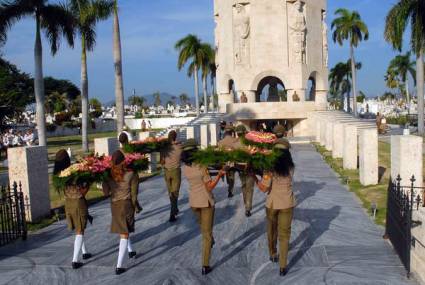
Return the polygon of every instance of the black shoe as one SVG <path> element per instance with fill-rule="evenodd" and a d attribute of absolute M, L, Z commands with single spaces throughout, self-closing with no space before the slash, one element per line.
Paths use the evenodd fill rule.
<path fill-rule="evenodd" d="M 177 221 L 177 219 L 175 215 L 171 215 L 169 219 L 169 222 L 172 223 Z"/>
<path fill-rule="evenodd" d="M 282 276 L 286 276 L 288 272 L 289 271 L 285 268 L 280 268 L 280 272 L 279 275 Z"/>
<path fill-rule="evenodd" d="M 87 253 L 83 254 L 82 258 L 83 256 L 83 260 L 86 260 L 91 258 L 92 256 L 92 254 L 90 253 Z"/>
<path fill-rule="evenodd" d="M 247 217 L 248 217 L 252 216 L 251 211 L 247 210 L 245 214 L 246 216 Z"/>
<path fill-rule="evenodd" d="M 228 198 L 232 198 L 234 196 L 232 192 L 228 192 Z"/>
<path fill-rule="evenodd" d="M 215 240 L 213 239 L 211 244 L 211 248 L 213 248 L 215 244 Z"/>
<path fill-rule="evenodd" d="M 120 275 L 126 272 L 126 269 L 124 268 L 116 268 L 115 273 L 117 274 L 115 275 Z"/>
<path fill-rule="evenodd" d="M 203 266 L 202 269 L 202 275 L 206 275 L 209 274 L 212 270 L 213 269 L 209 266 Z"/>
<path fill-rule="evenodd" d="M 83 263 L 79 262 L 72 262 L 72 268 L 74 269 L 78 269 L 82 267 L 83 265 Z"/>
<path fill-rule="evenodd" d="M 135 205 L 135 210 L 136 214 L 138 214 L 142 212 L 143 210 L 143 209 L 137 201 Z"/>
<path fill-rule="evenodd" d="M 278 257 L 276 256 L 270 256 L 270 261 L 273 263 L 277 263 L 278 261 Z"/>
<path fill-rule="evenodd" d="M 129 259 L 131 259 L 135 257 L 136 257 L 137 253 L 134 251 L 128 253 Z"/>
<path fill-rule="evenodd" d="M 92 226 L 93 222 L 94 218 L 90 215 L 89 216 L 88 214 L 87 219 Z"/>

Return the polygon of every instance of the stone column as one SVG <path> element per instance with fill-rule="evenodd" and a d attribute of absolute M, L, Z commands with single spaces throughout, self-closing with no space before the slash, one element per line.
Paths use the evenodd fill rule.
<path fill-rule="evenodd" d="M 357 169 L 358 151 L 358 147 L 357 126 L 355 125 L 345 124 L 344 134 L 343 159 L 343 168 L 346 169 Z"/>
<path fill-rule="evenodd" d="M 318 143 L 320 143 L 321 133 L 321 123 L 319 119 L 319 117 L 315 117 L 315 121 L 314 123 L 316 127 L 315 128 L 315 141 Z"/>
<path fill-rule="evenodd" d="M 209 127 L 210 145 L 213 146 L 217 146 L 219 133 L 218 132 L 218 125 L 215 123 L 211 123 L 210 125 L 209 123 Z"/>
<path fill-rule="evenodd" d="M 248 104 L 249 103 L 255 103 L 256 101 L 256 92 L 254 91 L 243 91 L 247 97 Z"/>
<path fill-rule="evenodd" d="M 321 146 L 325 146 L 326 144 L 326 139 L 327 131 L 326 126 L 326 119 L 323 117 L 322 117 L 318 120 L 320 120 L 320 144 Z"/>
<path fill-rule="evenodd" d="M 148 170 L 147 172 L 151 174 L 158 170 L 157 165 L 157 159 L 158 153 L 151 153 L 146 156 L 148 156 L 149 164 Z"/>
<path fill-rule="evenodd" d="M 332 157 L 336 159 L 337 158 L 342 158 L 343 156 L 344 133 L 344 126 L 343 124 L 339 122 L 335 122 L 333 126 L 333 136 L 332 153 Z"/>
<path fill-rule="evenodd" d="M 28 147 L 8 148 L 9 180 L 12 186 L 13 182 L 22 183 L 22 190 L 25 198 L 29 205 L 29 207 L 26 213 L 26 217 L 29 222 L 38 222 L 43 218 L 49 216 L 51 207 L 50 203 L 49 188 L 48 165 L 48 159 L 47 148 L 42 146 L 37 146 L 33 147 Z"/>
<path fill-rule="evenodd" d="M 316 110 L 326 110 L 327 108 L 327 97 L 328 91 L 326 90 L 316 90 L 316 96 L 315 100 Z"/>
<path fill-rule="evenodd" d="M 331 116 L 331 118 L 326 122 L 326 135 L 325 146 L 328 151 L 332 151 L 333 147 L 333 129 L 334 123 Z"/>
<path fill-rule="evenodd" d="M 379 166 L 378 161 L 378 134 L 376 128 L 369 129 L 359 129 L 359 171 L 360 181 L 363 186 L 375 185 L 378 184 L 378 170 Z"/>
<path fill-rule="evenodd" d="M 190 126 L 186 127 L 186 137 L 187 141 L 189 139 L 195 139 L 195 130 L 193 126 Z"/>
<path fill-rule="evenodd" d="M 228 103 L 229 104 L 234 103 L 233 94 L 231 93 L 223 93 L 219 95 L 219 112 L 222 113 L 226 113 L 227 109 L 226 107 Z"/>
<path fill-rule="evenodd" d="M 119 149 L 119 143 L 117 138 L 99 138 L 94 140 L 95 149 L 95 153 L 101 156 L 104 155 L 109 156 L 107 155 L 112 155 L 115 151 Z"/>
<path fill-rule="evenodd" d="M 144 132 L 140 132 L 138 138 L 141 141 L 147 139 L 147 138 L 155 136 L 155 132 L 146 131 Z"/>
<path fill-rule="evenodd" d="M 207 124 L 203 124 L 201 125 L 200 126 L 200 147 L 203 149 L 207 148 L 209 145 L 209 137 L 208 126 Z"/>
<path fill-rule="evenodd" d="M 410 178 L 414 175 L 416 179 L 415 186 L 418 187 L 423 187 L 423 138 L 416 136 L 409 135 L 405 136 L 391 136 L 391 176 L 394 181 L 399 174 L 401 178 L 401 186 L 411 186 Z"/>

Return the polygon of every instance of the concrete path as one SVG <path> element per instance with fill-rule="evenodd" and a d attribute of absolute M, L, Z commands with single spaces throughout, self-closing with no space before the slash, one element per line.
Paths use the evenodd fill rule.
<path fill-rule="evenodd" d="M 168 223 L 168 200 L 162 177 L 158 177 L 143 183 L 140 197 L 145 211 L 137 219 L 137 232 L 132 236 L 133 246 L 138 252 L 137 259 L 125 262 L 129 270 L 125 274 L 118 277 L 113 274 L 117 255 L 118 237 L 108 233 L 110 218 L 109 200 L 100 203 L 90 209 L 95 218 L 95 225 L 88 228 L 86 235 L 86 245 L 95 256 L 81 269 L 77 271 L 70 269 L 73 241 L 73 237 L 67 230 L 64 222 L 57 223 L 30 237 L 27 242 L 19 242 L 0 249 L 0 284 L 205 284 L 374 284 L 416 284 L 405 278 L 405 271 L 390 245 L 381 238 L 383 230 L 374 225 L 361 207 L 357 199 L 342 186 L 332 171 L 310 145 L 297 145 L 293 150 L 297 168 L 294 186 L 299 204 L 296 208 L 290 255 L 290 273 L 284 278 L 278 276 L 278 266 L 269 262 L 265 230 L 264 194 L 255 191 L 253 217 L 245 218 L 240 192 L 231 200 L 227 199 L 225 185 L 220 184 L 215 193 L 217 202 L 214 233 L 217 244 L 213 251 L 212 264 L 215 270 L 205 278 L 200 273 L 200 236 L 198 227 L 188 204 L 186 180 L 182 183 L 181 212 L 178 223 L 172 225 Z"/>

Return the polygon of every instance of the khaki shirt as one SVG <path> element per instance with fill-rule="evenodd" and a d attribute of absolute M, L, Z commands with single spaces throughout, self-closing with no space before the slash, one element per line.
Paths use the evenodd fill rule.
<path fill-rule="evenodd" d="M 205 208 L 215 205 L 215 201 L 212 193 L 206 189 L 205 183 L 208 183 L 211 179 L 209 174 L 207 168 L 195 164 L 191 166 L 184 165 L 182 169 L 184 174 L 188 181 L 189 185 L 189 203 L 192 208 Z"/>
<path fill-rule="evenodd" d="M 163 162 L 164 168 L 168 170 L 180 168 L 181 164 L 182 145 L 180 143 L 176 142 L 172 144 L 165 151 L 161 152 L 161 159 Z"/>
<path fill-rule="evenodd" d="M 266 208 L 277 210 L 282 210 L 292 208 L 296 206 L 296 202 L 292 188 L 292 183 L 293 171 L 288 177 L 284 177 L 280 176 L 275 173 L 271 174 L 265 174 L 261 183 L 270 189 L 266 201 Z"/>
<path fill-rule="evenodd" d="M 223 139 L 218 142 L 218 146 L 221 148 L 227 148 L 234 149 L 235 145 L 236 142 L 239 141 L 238 139 L 228 135 L 223 138 L 225 139 Z"/>
<path fill-rule="evenodd" d="M 78 199 L 83 198 L 83 196 L 80 189 L 82 189 L 79 187 L 74 185 L 72 186 L 67 186 L 65 189 L 64 194 L 65 198 L 70 199 Z"/>
<path fill-rule="evenodd" d="M 115 182 L 112 178 L 108 178 L 102 185 L 103 191 L 106 196 L 111 195 L 112 202 L 115 202 L 123 200 L 131 200 L 131 190 L 138 187 L 139 182 L 138 175 L 131 171 L 127 171 L 124 175 L 123 180 L 119 182 Z"/>

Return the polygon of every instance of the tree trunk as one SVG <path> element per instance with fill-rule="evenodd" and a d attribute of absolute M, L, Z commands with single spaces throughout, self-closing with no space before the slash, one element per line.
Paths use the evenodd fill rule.
<path fill-rule="evenodd" d="M 204 113 L 208 113 L 208 102 L 207 85 L 207 77 L 203 77 L 202 80 L 203 89 L 204 103 Z"/>
<path fill-rule="evenodd" d="M 418 105 L 417 110 L 418 108 L 418 131 L 419 135 L 424 135 L 424 49 L 422 48 L 419 53 L 417 57 L 417 75 L 416 73 L 417 79 L 417 89 Z"/>
<path fill-rule="evenodd" d="M 114 56 L 115 78 L 115 92 L 116 102 L 117 124 L 117 130 L 118 134 L 122 132 L 125 124 L 124 117 L 124 89 L 123 85 L 122 64 L 122 55 L 121 46 L 120 31 L 118 13 L 117 0 L 115 3 L 114 15 L 113 38 L 113 52 Z"/>
<path fill-rule="evenodd" d="M 82 106 L 81 104 L 82 112 L 82 148 L 83 152 L 89 152 L 88 135 L 89 112 L 88 105 L 88 81 L 87 64 L 86 45 L 84 36 L 82 36 L 82 46 L 81 69 L 81 90 Z"/>
<path fill-rule="evenodd" d="M 212 93 L 213 99 L 214 111 L 217 111 L 218 108 L 216 100 L 216 79 L 214 76 L 212 79 Z"/>
<path fill-rule="evenodd" d="M 356 118 L 357 116 L 357 85 L 356 77 L 357 79 L 356 72 L 356 64 L 354 56 L 354 47 L 352 46 L 350 46 L 351 63 L 352 75 L 352 82 L 353 100 L 353 114 Z"/>
<path fill-rule="evenodd" d="M 200 115 L 199 100 L 199 93 L 198 76 L 198 67 L 195 63 L 194 71 L 194 75 L 195 89 L 195 99 L 196 111 L 198 117 Z"/>
<path fill-rule="evenodd" d="M 34 86 L 36 105 L 36 121 L 38 134 L 39 146 L 47 146 L 46 133 L 46 127 L 45 116 L 44 101 L 45 97 L 44 82 L 42 62 L 42 45 L 40 31 L 40 20 L 38 16 L 36 16 L 36 37 L 34 51 L 35 63 Z"/>
<path fill-rule="evenodd" d="M 410 97 L 409 86 L 409 82 L 408 75 L 406 75 L 405 85 L 406 91 L 406 101 L 408 109 L 408 113 L 410 113 Z"/>

